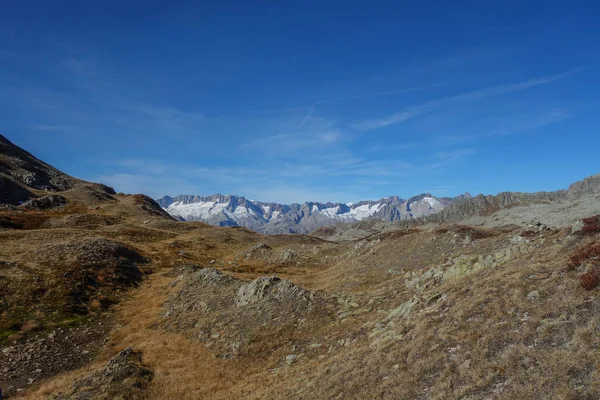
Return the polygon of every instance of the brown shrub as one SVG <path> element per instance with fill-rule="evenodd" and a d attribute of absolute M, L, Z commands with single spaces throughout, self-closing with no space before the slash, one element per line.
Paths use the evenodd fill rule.
<path fill-rule="evenodd" d="M 584 274 L 579 277 L 580 283 L 583 288 L 587 290 L 591 290 L 598 286 L 600 283 L 600 272 L 599 274 L 597 270 L 591 270 Z"/>
<path fill-rule="evenodd" d="M 584 224 L 581 230 L 582 235 L 583 234 L 593 234 L 599 232 L 600 232 L 600 215 L 596 215 L 591 217 L 582 219 L 583 224 Z"/>
<path fill-rule="evenodd" d="M 585 261 L 596 260 L 600 260 L 600 243 L 592 243 L 578 249 L 571 255 L 570 260 L 567 266 L 567 270 L 574 270 Z"/>
<path fill-rule="evenodd" d="M 522 232 L 521 231 L 521 236 L 526 238 L 530 238 L 536 236 L 538 233 L 534 231 L 530 230 L 526 230 Z"/>

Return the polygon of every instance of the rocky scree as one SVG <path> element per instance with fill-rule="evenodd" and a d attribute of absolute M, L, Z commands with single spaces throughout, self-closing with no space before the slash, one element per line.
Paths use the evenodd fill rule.
<path fill-rule="evenodd" d="M 12 343 L 7 343 L 0 347 L 0 387 L 6 397 L 14 395 L 26 389 L 33 384 L 63 372 L 76 369 L 92 361 L 102 349 L 108 337 L 109 332 L 113 324 L 111 318 L 108 316 L 84 321 L 75 321 L 41 331 L 36 331 L 42 327 L 31 326 L 32 331 Z"/>

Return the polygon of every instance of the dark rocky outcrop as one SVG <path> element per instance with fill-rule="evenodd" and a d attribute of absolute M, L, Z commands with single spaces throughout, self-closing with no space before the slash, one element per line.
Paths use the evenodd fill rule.
<path fill-rule="evenodd" d="M 68 202 L 66 198 L 62 196 L 58 195 L 48 195 L 38 198 L 32 199 L 27 201 L 21 205 L 22 208 L 26 208 L 42 210 L 58 207 L 67 204 Z"/>
<path fill-rule="evenodd" d="M 116 194 L 113 189 L 105 185 L 87 182 L 70 176 L 38 159 L 28 152 L 15 145 L 6 138 L 0 134 L 0 203 L 18 205 L 41 195 L 38 191 L 53 192 L 67 191 L 82 186 L 89 186 L 99 192 L 109 195 Z"/>

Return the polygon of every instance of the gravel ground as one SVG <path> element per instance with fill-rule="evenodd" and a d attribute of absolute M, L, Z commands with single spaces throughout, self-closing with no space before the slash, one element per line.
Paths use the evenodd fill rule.
<path fill-rule="evenodd" d="M 14 395 L 41 380 L 47 379 L 60 373 L 78 368 L 93 360 L 104 346 L 112 324 L 111 316 L 105 316 L 74 327 L 64 327 L 42 332 L 34 333 L 15 342 L 6 344 L 0 347 L 0 387 L 2 391 L 3 399 Z"/>

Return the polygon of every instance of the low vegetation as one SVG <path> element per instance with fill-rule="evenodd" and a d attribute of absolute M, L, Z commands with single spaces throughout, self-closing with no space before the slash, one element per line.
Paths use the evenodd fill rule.
<path fill-rule="evenodd" d="M 580 282 L 582 287 L 587 290 L 592 290 L 597 287 L 600 283 L 600 274 L 597 269 L 593 269 L 580 276 Z"/>
<path fill-rule="evenodd" d="M 240 399 L 382 399 L 600 399 L 600 296 L 600 233 L 596 216 L 582 221 L 585 234 L 571 234 L 571 228 L 553 228 L 536 221 L 519 226 L 486 227 L 463 224 L 381 225 L 372 221 L 346 227 L 320 228 L 318 236 L 295 235 L 264 236 L 242 228 L 222 228 L 194 222 L 177 223 L 146 196 L 123 195 L 68 179 L 69 189 L 59 193 L 66 201 L 41 201 L 42 209 L 12 206 L 0 208 L 0 386 L 5 396 L 23 399 Z M 51 182 L 62 182 L 56 171 L 51 173 Z"/>
<path fill-rule="evenodd" d="M 569 260 L 568 267 L 569 270 L 574 270 L 585 262 L 591 262 L 596 264 L 600 263 L 600 243 L 593 242 L 580 247 L 576 250 L 571 256 Z"/>

